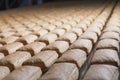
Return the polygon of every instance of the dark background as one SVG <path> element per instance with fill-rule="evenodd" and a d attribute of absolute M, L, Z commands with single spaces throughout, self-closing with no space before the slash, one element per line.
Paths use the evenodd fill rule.
<path fill-rule="evenodd" d="M 4 10 L 14 8 L 26 6 L 36 5 L 40 5 L 45 3 L 52 2 L 65 1 L 78 1 L 76 0 L 0 0 L 0 10 Z"/>

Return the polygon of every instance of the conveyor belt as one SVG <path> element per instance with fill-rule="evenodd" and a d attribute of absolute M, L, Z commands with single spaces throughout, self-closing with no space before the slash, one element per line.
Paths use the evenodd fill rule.
<path fill-rule="evenodd" d="M 86 3 L 86 1 L 82 1 L 77 3 L 75 2 L 56 3 L 52 4 L 47 4 L 40 6 L 34 6 L 14 9 L 0 12 L 0 80 L 119 80 L 119 72 L 120 57 L 119 59 L 120 53 L 120 15 L 119 7 L 120 9 L 120 3 L 118 0 L 114 1 L 110 0 L 106 1 L 102 0 L 100 1 L 98 0 L 99 4 L 95 2 Z"/>

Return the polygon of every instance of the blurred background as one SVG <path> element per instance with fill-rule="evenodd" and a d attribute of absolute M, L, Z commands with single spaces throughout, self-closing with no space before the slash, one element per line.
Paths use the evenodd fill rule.
<path fill-rule="evenodd" d="M 6 10 L 6 9 L 17 8 L 17 7 L 31 6 L 31 5 L 41 5 L 41 4 L 48 3 L 48 2 L 58 2 L 58 1 L 79 1 L 79 0 L 0 0 L 0 10 Z M 81 1 L 81 0 L 80 1 Z"/>

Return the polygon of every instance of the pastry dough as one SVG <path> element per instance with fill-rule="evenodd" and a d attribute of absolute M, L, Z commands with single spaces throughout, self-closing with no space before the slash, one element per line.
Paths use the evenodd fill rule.
<path fill-rule="evenodd" d="M 78 69 L 76 65 L 71 63 L 57 63 L 53 65 L 48 71 L 49 72 L 47 72 L 38 80 L 77 80 L 79 75 L 79 73 Z"/>
<path fill-rule="evenodd" d="M 73 33 L 77 34 L 78 38 L 83 32 L 81 28 L 79 28 L 75 27 L 77 28 L 73 28 L 69 31 L 71 32 L 75 32 Z"/>
<path fill-rule="evenodd" d="M 5 57 L 3 53 L 0 53 L 0 59 L 4 58 Z"/>
<path fill-rule="evenodd" d="M 11 71 L 15 69 L 20 67 L 24 61 L 25 61 L 31 57 L 30 53 L 26 52 L 21 52 L 23 51 L 19 52 L 15 52 L 14 54 L 9 55 L 5 57 L 0 60 L 0 66 L 5 66 L 9 67 L 9 68 Z"/>
<path fill-rule="evenodd" d="M 85 31 L 88 32 L 94 32 L 98 34 L 99 35 L 101 35 L 101 31 L 99 27 L 95 26 L 96 27 L 91 26 L 90 28 Z"/>
<path fill-rule="evenodd" d="M 119 33 L 114 32 L 110 31 L 112 32 L 107 32 L 103 33 L 103 34 L 100 39 L 114 39 L 120 41 L 120 38 Z"/>
<path fill-rule="evenodd" d="M 64 24 L 59 27 L 57 28 L 62 28 L 66 30 L 67 31 L 69 31 L 72 27 L 68 24 Z"/>
<path fill-rule="evenodd" d="M 110 49 L 99 49 L 101 50 L 97 50 L 94 55 L 92 59 L 92 62 L 90 63 L 95 64 L 108 64 L 118 66 L 119 64 L 119 59 L 117 51 Z"/>
<path fill-rule="evenodd" d="M 65 30 L 61 28 L 59 28 L 52 31 L 52 33 L 54 33 L 58 35 L 58 37 L 62 36 L 65 32 Z"/>
<path fill-rule="evenodd" d="M 66 33 L 61 37 L 58 39 L 56 40 L 61 41 L 59 40 L 63 41 L 66 41 L 70 43 L 70 44 L 74 42 L 77 38 L 77 35 L 76 34 L 72 32 L 67 32 L 69 33 Z"/>
<path fill-rule="evenodd" d="M 87 72 L 83 80 L 118 80 L 119 72 L 118 73 L 118 68 L 112 65 L 91 65 L 91 66 Z"/>
<path fill-rule="evenodd" d="M 8 67 L 4 66 L 0 66 L 0 80 L 1 80 L 10 73 L 10 71 Z"/>
<path fill-rule="evenodd" d="M 114 32 L 120 33 L 120 28 L 116 26 L 110 26 L 106 28 L 106 30 L 105 28 L 103 32 L 113 31 Z"/>
<path fill-rule="evenodd" d="M 23 31 L 21 31 L 13 35 L 15 36 L 22 37 L 30 34 L 32 32 L 25 30 Z"/>
<path fill-rule="evenodd" d="M 7 37 L 11 36 L 16 33 L 14 32 L 2 32 L 4 33 L 0 33 L 0 37 L 4 38 Z"/>
<path fill-rule="evenodd" d="M 23 44 L 19 42 L 13 42 L 15 43 L 11 43 L 4 46 L 0 48 L 0 52 L 3 53 L 5 54 L 3 55 L 8 55 L 13 53 L 20 48 L 23 47 Z"/>
<path fill-rule="evenodd" d="M 58 57 L 58 53 L 57 55 L 56 51 L 50 50 L 45 50 L 47 51 L 42 51 L 42 52 L 34 56 L 23 63 L 23 65 L 37 66 L 41 68 L 43 70 L 41 71 L 45 71 L 50 67 L 51 67 L 52 64 L 53 66 L 53 62 L 54 64 Z"/>
<path fill-rule="evenodd" d="M 33 35 L 37 35 L 39 37 L 43 36 L 48 33 L 48 30 L 41 28 L 43 29 L 41 29 L 38 31 L 32 33 Z"/>
<path fill-rule="evenodd" d="M 57 39 L 57 35 L 53 33 L 49 33 L 45 35 L 38 39 L 37 41 L 41 42 L 45 42 L 47 45 L 53 42 Z"/>
<path fill-rule="evenodd" d="M 4 45 L 7 44 L 11 43 L 17 40 L 19 37 L 13 36 L 9 36 L 11 37 L 5 37 L 7 38 L 0 39 L 0 43 Z"/>
<path fill-rule="evenodd" d="M 117 41 L 113 39 L 102 39 L 104 40 L 100 40 L 97 46 L 97 49 L 113 49 L 117 51 L 119 51 L 119 41 Z"/>
<path fill-rule="evenodd" d="M 17 40 L 16 41 L 16 42 L 20 42 L 24 44 L 25 45 L 29 43 L 34 42 L 38 37 L 35 35 L 27 35 L 25 36 L 24 36 L 20 38 Z"/>
<path fill-rule="evenodd" d="M 83 50 L 77 49 L 73 49 L 66 51 L 58 60 L 57 62 L 61 63 L 64 62 L 69 62 L 74 63 L 80 68 L 86 60 L 87 58 L 86 54 Z"/>
<path fill-rule="evenodd" d="M 55 41 L 55 42 L 42 49 L 43 51 L 46 50 L 53 50 L 57 51 L 59 55 L 63 54 L 63 52 L 65 52 L 69 47 L 69 43 L 65 41 Z"/>
<path fill-rule="evenodd" d="M 36 80 L 40 77 L 42 73 L 40 68 L 39 67 L 31 66 L 23 66 L 13 71 L 4 78 L 2 79 L 5 80 Z"/>
<path fill-rule="evenodd" d="M 94 32 L 86 32 L 82 35 L 81 35 L 79 39 L 88 39 L 92 41 L 94 45 L 95 42 L 96 44 L 96 42 L 98 38 L 97 34 Z"/>
<path fill-rule="evenodd" d="M 33 42 L 29 44 L 28 44 L 23 47 L 17 50 L 20 51 L 25 51 L 30 52 L 32 56 L 39 53 L 41 50 L 42 49 L 47 46 L 46 45 L 46 44 L 42 42 Z"/>
<path fill-rule="evenodd" d="M 91 41 L 87 39 L 78 39 L 80 40 L 76 40 L 69 48 L 70 49 L 79 49 L 83 50 L 88 54 L 89 54 L 91 50 L 93 45 L 92 46 L 92 41 Z"/>

